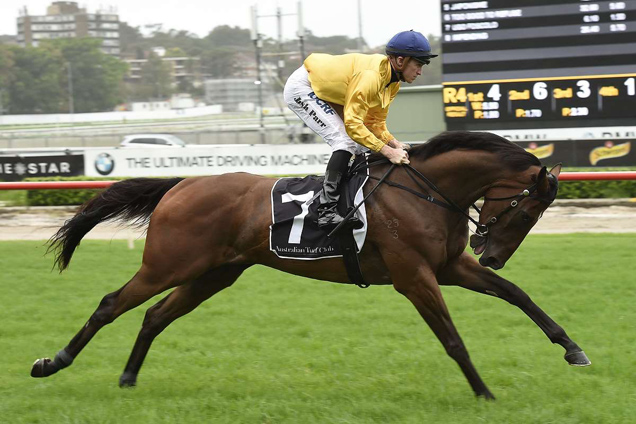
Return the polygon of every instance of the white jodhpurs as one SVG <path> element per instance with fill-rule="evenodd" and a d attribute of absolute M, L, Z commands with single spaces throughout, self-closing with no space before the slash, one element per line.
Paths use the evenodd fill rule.
<path fill-rule="evenodd" d="M 297 114 L 303 122 L 330 145 L 333 151 L 344 150 L 356 155 L 370 150 L 354 141 L 346 133 L 344 122 L 327 102 L 318 98 L 315 94 L 308 79 L 308 73 L 304 66 L 300 66 L 288 79 L 284 88 L 284 98 L 290 109 Z"/>

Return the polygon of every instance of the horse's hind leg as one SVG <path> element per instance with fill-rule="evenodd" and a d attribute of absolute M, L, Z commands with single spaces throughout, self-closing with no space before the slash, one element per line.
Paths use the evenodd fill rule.
<path fill-rule="evenodd" d="M 586 366 L 592 364 L 580 347 L 567 335 L 565 331 L 531 300 L 525 292 L 514 284 L 504 279 L 488 269 L 481 266 L 468 254 L 464 253 L 438 274 L 440 284 L 461 286 L 470 290 L 498 297 L 518 307 L 532 319 L 553 343 L 561 345 L 566 351 L 564 358 L 571 366 Z"/>
<path fill-rule="evenodd" d="M 166 297 L 152 307 L 148 309 L 138 336 L 124 371 L 120 378 L 119 385 L 123 387 L 135 386 L 138 373 L 154 339 L 169 325 L 178 318 L 192 311 L 201 303 L 217 293 L 233 284 L 247 267 L 243 266 L 224 266 L 210 271 L 191 282 L 178 287 Z"/>
<path fill-rule="evenodd" d="M 97 332 L 104 326 L 110 323 L 127 311 L 141 304 L 156 295 L 175 285 L 172 281 L 160 277 L 150 272 L 147 267 L 142 266 L 139 272 L 126 284 L 118 290 L 105 296 L 95 311 L 84 326 L 73 338 L 68 345 L 57 354 L 54 359 L 44 358 L 36 360 L 31 371 L 31 377 L 46 377 L 55 373 L 61 369 L 68 367 Z"/>

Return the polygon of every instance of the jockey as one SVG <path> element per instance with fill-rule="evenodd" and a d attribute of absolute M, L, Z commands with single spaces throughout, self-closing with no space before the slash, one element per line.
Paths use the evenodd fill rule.
<path fill-rule="evenodd" d="M 400 142 L 387 130 L 386 121 L 389 107 L 400 87 L 400 82 L 412 83 L 422 73 L 422 66 L 430 63 L 430 59 L 438 56 L 432 54 L 429 42 L 421 33 L 412 30 L 398 33 L 386 44 L 386 55 L 355 53 L 335 56 L 315 53 L 308 56 L 303 65 L 290 76 L 285 85 L 284 97 L 287 104 L 308 126 L 331 146 L 333 152 L 326 169 L 323 187 L 320 198 L 318 226 L 324 228 L 336 227 L 344 219 L 337 211 L 341 182 L 346 174 L 352 155 L 370 151 L 379 152 L 395 164 L 408 164 L 408 145 Z M 351 221 L 353 228 L 362 228 L 362 222 L 354 216 Z"/>

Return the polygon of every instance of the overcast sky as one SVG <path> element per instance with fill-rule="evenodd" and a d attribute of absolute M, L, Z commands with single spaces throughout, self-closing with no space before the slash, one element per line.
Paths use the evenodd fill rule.
<path fill-rule="evenodd" d="M 78 2 L 81 7 L 87 7 L 89 14 L 101 9 L 115 8 L 120 20 L 134 27 L 161 23 L 164 29 L 186 30 L 202 37 L 219 24 L 250 28 L 249 6 L 257 4 L 259 15 L 274 15 L 279 5 L 283 13 L 296 14 L 297 0 L 223 0 L 85 0 Z M 396 1 L 360 0 L 362 11 L 362 33 L 366 41 L 373 47 L 385 44 L 396 33 L 403 30 L 414 29 L 426 34 L 432 33 L 440 35 L 440 0 L 400 0 Z M 302 0 L 305 27 L 318 36 L 345 35 L 356 38 L 358 34 L 357 8 L 358 0 Z M 16 20 L 22 7 L 26 7 L 29 15 L 45 15 L 47 7 L 53 0 L 0 0 L 0 34 L 16 35 Z M 276 18 L 263 18 L 259 20 L 259 31 L 273 38 L 277 37 Z M 297 17 L 286 15 L 283 19 L 283 38 L 293 38 L 297 28 Z"/>

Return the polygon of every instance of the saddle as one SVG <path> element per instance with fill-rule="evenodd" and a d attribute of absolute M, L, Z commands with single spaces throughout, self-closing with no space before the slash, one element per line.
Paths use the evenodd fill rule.
<path fill-rule="evenodd" d="M 363 188 L 368 179 L 368 168 L 363 166 L 366 162 L 366 155 L 359 155 L 355 159 L 349 170 L 363 168 L 358 172 L 349 172 L 343 185 L 338 208 L 340 213 L 345 216 L 352 211 L 355 205 L 360 205 L 354 213 L 364 224 L 361 229 L 353 229 L 345 225 L 330 237 L 328 232 L 318 227 L 317 223 L 318 215 L 317 208 L 319 203 L 318 198 L 322 189 L 323 177 L 312 175 L 302 178 L 282 178 L 276 181 L 271 191 L 272 223 L 270 227 L 270 250 L 279 257 L 287 259 L 314 260 L 328 258 L 343 257 L 350 281 L 361 287 L 368 287 L 361 273 L 357 254 L 362 248 L 366 237 L 367 225 L 366 212 L 363 202 Z"/>

